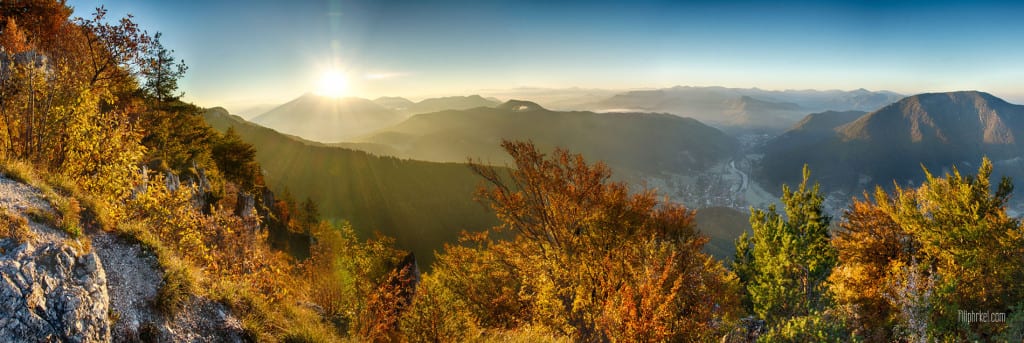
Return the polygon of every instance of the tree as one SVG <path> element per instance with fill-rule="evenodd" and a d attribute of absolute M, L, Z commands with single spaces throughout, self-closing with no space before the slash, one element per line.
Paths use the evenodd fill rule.
<path fill-rule="evenodd" d="M 79 77 L 91 87 L 99 87 L 112 90 L 129 91 L 135 88 L 135 77 L 140 70 L 146 67 L 144 57 L 153 39 L 135 23 L 130 14 L 113 24 L 106 21 L 107 9 L 101 6 L 97 8 L 91 19 L 76 18 L 75 23 L 79 30 L 78 36 L 83 42 L 77 44 L 80 48 L 69 56 L 65 53 L 59 53 L 55 58 L 67 57 L 73 59 L 80 69 Z"/>
<path fill-rule="evenodd" d="M 746 288 L 754 313 L 772 323 L 778 324 L 794 317 L 805 316 L 824 310 L 828 304 L 826 280 L 835 264 L 836 250 L 831 246 L 829 229 L 830 217 L 824 213 L 818 184 L 808 188 L 810 173 L 805 165 L 803 172 L 803 180 L 795 192 L 784 184 L 782 200 L 785 210 L 785 218 L 777 212 L 773 204 L 767 211 L 753 209 L 750 220 L 753 230 L 753 236 L 742 235 L 736 242 L 737 254 L 732 268 L 740 277 L 740 281 Z"/>
<path fill-rule="evenodd" d="M 913 253 L 917 245 L 892 218 L 881 209 L 878 203 L 891 203 L 892 199 L 880 187 L 875 190 L 874 201 L 866 191 L 863 200 L 855 200 L 844 213 L 837 232 L 832 242 L 838 253 L 838 263 L 830 277 L 832 294 L 838 304 L 852 307 L 856 331 L 863 337 L 876 341 L 886 341 L 892 339 L 893 328 L 900 323 L 896 317 L 898 305 L 890 302 L 887 295 L 892 293 L 883 282 L 893 271 L 915 263 Z"/>
<path fill-rule="evenodd" d="M 214 144 L 212 151 L 214 160 L 218 168 L 227 180 L 238 184 L 243 190 L 250 191 L 254 190 L 257 186 L 262 186 L 262 178 L 258 163 L 255 160 L 256 151 L 254 147 L 242 140 L 233 127 L 227 130 Z"/>
<path fill-rule="evenodd" d="M 926 180 L 920 187 L 908 189 L 898 187 L 890 194 L 881 189 L 876 190 L 873 198 L 855 202 L 845 214 L 835 245 L 839 252 L 839 264 L 832 278 L 837 302 L 854 308 L 859 328 L 880 340 L 992 340 L 1006 329 L 1005 325 L 986 323 L 967 323 L 961 320 L 959 311 L 1017 313 L 1024 298 L 1024 266 L 1020 260 L 1024 253 L 1024 234 L 1020 221 L 1007 215 L 1006 204 L 1014 186 L 1005 177 L 993 191 L 990 181 L 992 162 L 984 158 L 976 176 L 962 176 L 957 169 L 939 179 L 925 170 Z"/>
<path fill-rule="evenodd" d="M 504 141 L 502 145 L 515 161 L 515 168 L 510 174 L 473 162 L 471 167 L 488 182 L 490 187 L 481 187 L 478 194 L 496 213 L 501 222 L 495 231 L 515 235 L 511 241 L 493 241 L 485 235 L 467 237 L 468 246 L 450 246 L 439 256 L 434 276 L 466 309 L 455 313 L 473 313 L 476 321 L 487 328 L 541 326 L 580 341 L 653 341 L 708 340 L 725 328 L 721 323 L 732 319 L 736 306 L 735 279 L 723 266 L 700 251 L 708 239 L 693 228 L 693 212 L 680 205 L 657 201 L 654 191 L 646 191 L 631 195 L 624 183 L 610 182 L 611 172 L 603 163 L 587 164 L 581 156 L 557 148 L 550 157 L 538 151 L 532 143 Z"/>
<path fill-rule="evenodd" d="M 161 42 L 162 33 L 157 31 L 148 47 L 141 70 L 141 74 L 145 80 L 143 89 L 151 96 L 156 99 L 158 104 L 169 101 L 176 100 L 184 94 L 182 93 L 175 94 L 178 88 L 178 80 L 183 77 L 188 68 L 183 61 L 176 60 L 173 55 L 174 51 L 166 49 Z"/>

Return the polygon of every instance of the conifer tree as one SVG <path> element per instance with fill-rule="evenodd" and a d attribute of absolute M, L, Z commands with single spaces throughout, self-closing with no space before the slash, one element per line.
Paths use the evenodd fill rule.
<path fill-rule="evenodd" d="M 785 210 L 785 218 L 778 212 L 773 204 L 766 210 L 752 210 L 750 221 L 753 229 L 753 236 L 742 235 L 737 241 L 737 254 L 733 266 L 748 293 L 753 312 L 771 323 L 779 323 L 793 317 L 806 316 L 824 309 L 827 304 L 826 281 L 836 261 L 836 253 L 830 242 L 829 226 L 831 218 L 824 213 L 822 205 L 823 199 L 819 192 L 819 186 L 808 187 L 810 172 L 805 165 L 803 172 L 803 181 L 795 191 L 784 185 L 782 200 Z"/>
<path fill-rule="evenodd" d="M 181 97 L 183 93 L 176 94 L 178 87 L 178 80 L 183 77 L 188 68 L 183 61 L 177 60 L 173 55 L 174 51 L 166 49 L 161 42 L 162 33 L 158 32 L 154 35 L 147 52 L 141 72 L 145 80 L 143 89 L 158 101 L 159 104 L 167 101 L 176 100 Z"/>

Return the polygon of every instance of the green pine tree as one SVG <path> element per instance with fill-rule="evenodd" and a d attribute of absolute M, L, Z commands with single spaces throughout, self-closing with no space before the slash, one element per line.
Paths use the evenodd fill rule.
<path fill-rule="evenodd" d="M 785 209 L 785 218 L 772 205 L 766 211 L 753 209 L 750 220 L 753 230 L 752 237 L 745 234 L 736 241 L 737 255 L 732 266 L 747 291 L 749 305 L 755 314 L 771 323 L 781 323 L 791 318 L 810 315 L 824 310 L 827 304 L 826 281 L 836 262 L 836 252 L 830 244 L 829 226 L 831 218 L 824 213 L 822 205 L 823 199 L 819 192 L 819 186 L 808 187 L 809 171 L 805 165 L 803 172 L 803 181 L 795 192 L 784 185 L 782 199 Z"/>

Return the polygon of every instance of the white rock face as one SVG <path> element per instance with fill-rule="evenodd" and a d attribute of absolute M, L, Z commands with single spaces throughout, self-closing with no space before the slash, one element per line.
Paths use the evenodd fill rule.
<path fill-rule="evenodd" d="M 91 251 L 81 251 L 68 235 L 27 215 L 30 211 L 55 213 L 38 189 L 0 175 L 0 209 L 28 218 L 31 239 L 18 243 L 8 238 L 0 238 L 0 343 L 17 342 L 128 342 L 147 341 L 170 342 L 243 342 L 245 334 L 241 323 L 226 306 L 203 297 L 190 296 L 183 310 L 173 315 L 163 314 L 152 305 L 162 284 L 163 273 L 154 255 L 145 252 L 137 242 L 100 230 L 86 230 L 84 238 L 90 241 Z"/>
<path fill-rule="evenodd" d="M 108 320 L 108 307 L 109 301 L 105 271 L 98 257 L 92 252 L 81 255 L 77 249 L 61 242 L 25 243 L 16 246 L 10 239 L 0 239 L 0 321 L 0 336 L 4 342 L 28 342 L 51 341 L 78 342 L 106 342 L 111 340 L 110 324 Z"/>

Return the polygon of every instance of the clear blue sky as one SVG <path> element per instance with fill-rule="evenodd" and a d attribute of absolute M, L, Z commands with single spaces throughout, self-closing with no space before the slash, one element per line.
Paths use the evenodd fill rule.
<path fill-rule="evenodd" d="M 132 13 L 146 30 L 164 32 L 164 43 L 191 67 L 182 85 L 188 99 L 204 106 L 282 102 L 314 89 L 320 72 L 334 64 L 347 71 L 353 96 L 403 95 L 415 98 L 428 95 L 460 94 L 479 89 L 520 87 L 651 88 L 677 85 L 747 87 L 771 89 L 885 89 L 905 93 L 973 89 L 988 91 L 1018 103 L 1024 102 L 1024 7 L 1023 3 L 918 1 L 894 3 L 887 1 L 813 2 L 745 2 L 493 0 L 461 1 L 388 0 L 244 1 L 69 0 L 78 15 L 86 16 L 103 3 L 114 17 Z"/>

